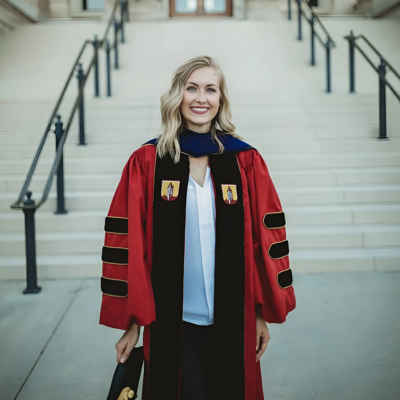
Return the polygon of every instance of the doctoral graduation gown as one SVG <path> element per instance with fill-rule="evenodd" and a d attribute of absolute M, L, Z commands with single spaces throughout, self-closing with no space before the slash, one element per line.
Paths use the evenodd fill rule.
<path fill-rule="evenodd" d="M 132 154 L 125 166 L 105 221 L 105 242 L 102 253 L 103 266 L 101 279 L 102 299 L 99 323 L 114 328 L 126 330 L 132 321 L 144 327 L 143 340 L 145 362 L 142 400 L 179 400 L 182 332 L 184 253 L 186 194 L 189 174 L 189 154 L 181 153 L 180 163 L 174 164 L 170 156 L 157 157 L 155 142 L 150 141 Z M 221 155 L 210 152 L 209 160 L 216 202 L 216 233 L 213 364 L 214 368 L 213 392 L 209 394 L 209 400 L 263 400 L 260 363 L 256 361 L 256 306 L 260 307 L 263 318 L 269 323 L 283 323 L 296 304 L 288 255 L 289 251 L 285 228 L 285 219 L 281 204 L 265 163 L 258 151 L 249 146 L 238 145 Z"/>

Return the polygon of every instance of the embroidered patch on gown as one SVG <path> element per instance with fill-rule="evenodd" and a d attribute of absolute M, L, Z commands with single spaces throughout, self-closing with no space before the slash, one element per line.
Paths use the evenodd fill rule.
<path fill-rule="evenodd" d="M 162 183 L 161 192 L 161 196 L 164 200 L 168 201 L 172 201 L 176 199 L 177 198 L 179 193 L 180 181 L 167 180 L 163 180 Z"/>

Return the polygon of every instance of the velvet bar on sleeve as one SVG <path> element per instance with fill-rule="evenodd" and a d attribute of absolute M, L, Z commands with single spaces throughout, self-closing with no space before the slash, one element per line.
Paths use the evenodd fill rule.
<path fill-rule="evenodd" d="M 263 318 L 269 323 L 283 323 L 286 319 L 287 314 L 296 307 L 295 293 L 292 284 L 292 272 L 289 262 L 289 245 L 286 237 L 285 218 L 277 192 L 268 171 L 265 161 L 257 151 L 253 150 L 247 153 L 252 155 L 251 167 L 247 169 L 247 175 L 253 236 L 254 274 L 254 296 L 255 306 L 260 305 Z"/>
<path fill-rule="evenodd" d="M 112 200 L 105 222 L 105 237 L 102 255 L 103 264 L 101 281 L 102 299 L 99 323 L 114 328 L 126 330 L 133 321 L 140 326 L 145 326 L 155 320 L 155 308 L 150 275 L 151 257 L 146 246 L 148 230 L 147 225 L 152 223 L 152 216 L 147 217 L 148 202 L 153 200 L 149 196 L 153 191 L 154 157 L 146 160 L 146 154 L 141 147 L 132 154 L 125 166 L 119 183 Z"/>

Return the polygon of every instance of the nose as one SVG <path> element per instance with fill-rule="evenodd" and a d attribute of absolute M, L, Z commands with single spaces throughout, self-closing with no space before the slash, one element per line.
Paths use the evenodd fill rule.
<path fill-rule="evenodd" d="M 197 95 L 196 101 L 199 103 L 206 103 L 207 100 L 206 99 L 205 94 L 203 90 L 199 90 L 198 93 L 198 97 Z"/>

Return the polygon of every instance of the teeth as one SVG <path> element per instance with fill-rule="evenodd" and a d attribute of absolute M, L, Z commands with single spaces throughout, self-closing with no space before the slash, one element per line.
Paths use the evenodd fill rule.
<path fill-rule="evenodd" d="M 207 108 L 197 108 L 193 107 L 192 109 L 196 111 L 202 112 L 207 110 Z"/>

